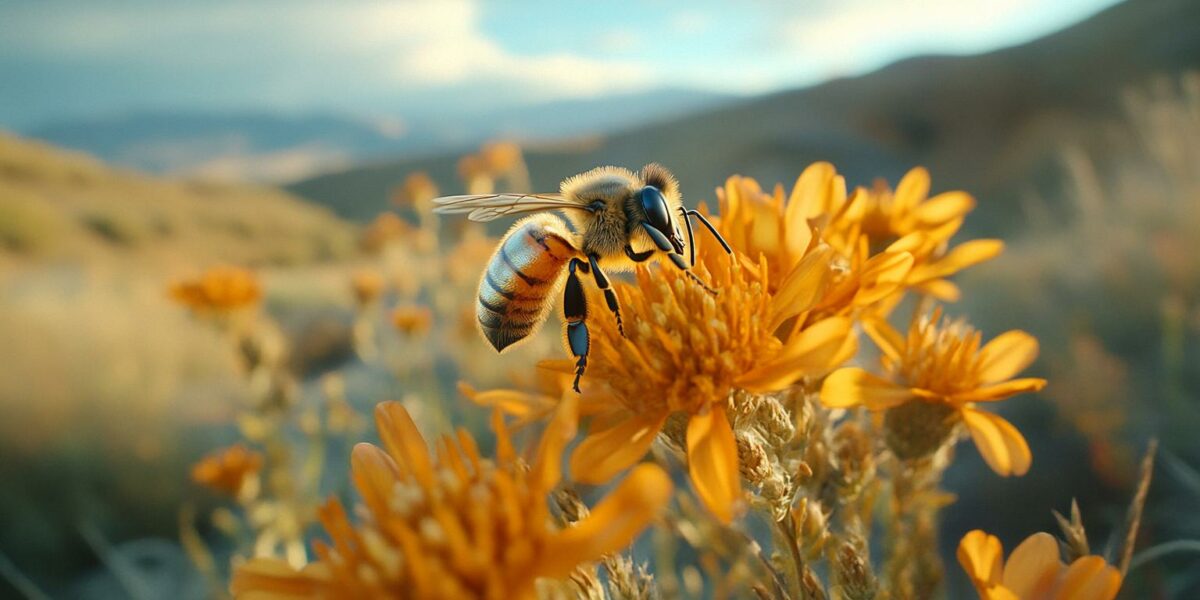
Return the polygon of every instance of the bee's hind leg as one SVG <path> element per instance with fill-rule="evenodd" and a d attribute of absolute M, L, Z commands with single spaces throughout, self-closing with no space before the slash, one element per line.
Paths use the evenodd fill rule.
<path fill-rule="evenodd" d="M 576 271 L 581 270 L 586 274 L 589 270 L 589 264 L 577 258 L 572 258 L 569 267 L 569 273 L 564 290 L 563 302 L 567 343 L 572 353 L 577 359 L 573 388 L 576 393 L 580 392 L 580 380 L 586 369 L 589 350 L 589 335 L 586 323 L 587 313 L 587 303 L 583 288 Z"/>
<path fill-rule="evenodd" d="M 623 324 L 618 300 L 614 290 L 611 288 L 609 280 L 599 265 L 597 255 L 593 253 L 588 255 L 589 262 L 595 282 L 598 288 L 603 291 L 608 308 L 614 314 L 619 333 L 624 337 Z"/>

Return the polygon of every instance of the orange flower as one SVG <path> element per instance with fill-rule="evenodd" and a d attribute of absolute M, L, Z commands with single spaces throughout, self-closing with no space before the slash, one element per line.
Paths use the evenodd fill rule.
<path fill-rule="evenodd" d="M 391 242 L 405 239 L 416 235 L 417 229 L 402 218 L 391 212 L 382 212 L 363 231 L 360 240 L 360 246 L 368 252 L 377 253 Z"/>
<path fill-rule="evenodd" d="M 263 465 L 263 456 L 241 444 L 236 444 L 229 447 L 217 450 L 204 457 L 193 466 L 191 473 L 192 480 L 215 491 L 235 497 L 240 496 L 244 490 L 250 490 Z"/>
<path fill-rule="evenodd" d="M 1046 533 L 1037 533 L 1027 538 L 1012 553 L 1005 564 L 1003 557 L 1003 549 L 999 539 L 980 530 L 970 531 L 961 541 L 957 553 L 958 560 L 976 588 L 981 600 L 1112 600 L 1117 594 L 1122 582 L 1121 574 L 1100 556 L 1092 555 L 1078 558 L 1068 566 L 1061 561 L 1058 544 L 1054 537 Z"/>
<path fill-rule="evenodd" d="M 171 286 L 169 291 L 172 298 L 196 312 L 228 312 L 254 305 L 260 300 L 262 295 L 258 280 L 253 273 L 243 268 L 230 266 L 216 266 L 210 268 L 197 278 L 176 282 Z"/>
<path fill-rule="evenodd" d="M 351 287 L 357 302 L 361 307 L 373 303 L 380 295 L 386 286 L 384 278 L 374 271 L 363 270 L 355 273 L 352 278 L 351 283 Z"/>
<path fill-rule="evenodd" d="M 940 323 L 941 311 L 939 307 L 930 318 L 914 319 L 906 337 L 879 319 L 864 320 L 864 328 L 883 353 L 882 361 L 889 377 L 879 377 L 859 368 L 845 368 L 832 373 L 824 382 L 821 392 L 821 402 L 830 409 L 863 406 L 873 411 L 885 411 L 889 447 L 901 458 L 917 458 L 935 451 L 948 438 L 959 421 L 964 423 L 988 465 L 1001 476 L 1023 475 L 1030 466 L 1031 454 L 1024 438 L 1009 422 L 998 416 L 978 409 L 977 403 L 998 401 L 1016 394 L 1041 390 L 1047 382 L 1038 378 L 1012 379 L 1015 375 L 1032 363 L 1038 352 L 1037 340 L 1023 331 L 1008 331 L 981 347 L 981 334 L 960 320 Z"/>
<path fill-rule="evenodd" d="M 296 572 L 277 559 L 256 558 L 237 568 L 231 587 L 235 597 L 326 598 L 534 598 L 537 578 L 565 578 L 579 566 L 626 547 L 668 501 L 673 490 L 669 478 L 660 468 L 648 464 L 633 471 L 579 523 L 563 530 L 553 526 L 546 495 L 559 483 L 561 452 L 575 433 L 575 404 L 563 402 L 546 430 L 528 468 L 517 455 L 498 412 L 494 420 L 497 442 L 495 461 L 480 457 L 474 439 L 464 430 L 441 439 L 432 454 L 406 410 L 397 402 L 385 402 L 376 407 L 376 420 L 384 448 L 364 443 L 355 447 L 352 457 L 352 478 L 365 503 L 364 517 L 355 525 L 335 497 L 320 510 L 320 517 L 331 543 L 314 542 L 318 560 Z"/>
<path fill-rule="evenodd" d="M 429 308 L 417 305 L 397 306 L 393 311 L 391 317 L 393 325 L 397 330 L 409 336 L 421 335 L 429 331 L 432 321 L 432 314 Z"/>

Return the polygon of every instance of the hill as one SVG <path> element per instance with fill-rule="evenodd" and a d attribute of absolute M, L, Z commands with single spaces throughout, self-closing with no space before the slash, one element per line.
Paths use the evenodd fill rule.
<path fill-rule="evenodd" d="M 61 146 L 86 151 L 111 163 L 157 173 L 181 175 L 221 181 L 291 181 L 362 161 L 443 152 L 494 137 L 539 139 L 606 132 L 719 105 L 729 100 L 726 96 L 688 89 L 668 89 L 647 93 L 622 94 L 601 98 L 564 100 L 464 114 L 397 111 L 397 117 L 370 118 L 351 115 L 313 113 L 277 114 L 258 111 L 207 112 L 183 111 L 140 111 L 121 115 L 54 122 L 27 131 L 29 136 Z"/>
<path fill-rule="evenodd" d="M 832 160 L 854 183 L 870 185 L 866 177 L 882 174 L 893 180 L 915 163 L 930 167 L 936 189 L 965 188 L 980 197 L 979 215 L 969 221 L 977 233 L 998 233 L 1011 223 L 1022 199 L 1055 189 L 1062 148 L 1071 143 L 1097 153 L 1125 144 L 1121 130 L 1113 124 L 1121 112 L 1121 92 L 1157 74 L 1200 68 L 1200 4 L 1191 0 L 1128 0 L 1067 29 L 1023 45 L 975 56 L 930 56 L 901 61 L 870 74 L 763 97 L 601 138 L 529 150 L 527 159 L 537 190 L 555 189 L 560 178 L 604 163 L 635 167 L 656 160 L 675 170 L 691 203 L 714 197 L 712 190 L 730 173 L 748 174 L 763 181 L 791 183 L 802 167 L 814 160 Z M 453 154 L 367 166 L 305 180 L 290 187 L 291 191 L 330 207 L 347 218 L 366 219 L 386 205 L 387 190 L 412 170 L 426 170 L 447 190 L 456 190 Z"/>
<path fill-rule="evenodd" d="M 124 270 L 141 265 L 154 268 L 195 267 L 215 262 L 231 262 L 254 265 L 296 264 L 348 256 L 354 249 L 355 228 L 327 211 L 283 192 L 270 188 L 157 179 L 137 173 L 113 169 L 90 157 L 0 132 L 0 266 L 30 266 L 55 262 L 81 266 L 117 264 Z"/>

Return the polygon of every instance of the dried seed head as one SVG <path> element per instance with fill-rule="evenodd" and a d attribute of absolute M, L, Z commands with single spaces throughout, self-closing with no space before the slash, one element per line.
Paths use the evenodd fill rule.
<path fill-rule="evenodd" d="M 856 421 L 845 421 L 834 433 L 834 451 L 837 467 L 837 480 L 843 501 L 849 501 L 858 495 L 864 484 L 873 478 L 875 471 L 875 464 L 872 440 Z"/>
<path fill-rule="evenodd" d="M 871 600 L 877 597 L 878 589 L 878 584 L 870 568 L 869 557 L 863 556 L 856 544 L 846 541 L 840 544 L 833 559 L 834 589 L 840 592 L 836 595 L 847 600 Z"/>
<path fill-rule="evenodd" d="M 762 486 L 764 482 L 772 476 L 773 472 L 770 459 L 763 445 L 761 438 L 752 430 L 736 431 L 736 438 L 740 475 L 749 483 L 757 487 Z"/>
<path fill-rule="evenodd" d="M 961 418 L 959 412 L 948 405 L 915 400 L 888 410 L 884 419 L 886 443 L 895 455 L 902 460 L 912 460 L 928 457 L 950 441 Z"/>

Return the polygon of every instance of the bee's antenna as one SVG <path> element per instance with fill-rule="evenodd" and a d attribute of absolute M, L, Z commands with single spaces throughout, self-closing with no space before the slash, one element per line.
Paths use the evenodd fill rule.
<path fill-rule="evenodd" d="M 696 257 L 696 249 L 694 241 L 694 235 L 692 225 L 689 218 L 687 209 L 681 206 L 679 208 L 686 227 L 688 238 L 688 242 L 690 258 L 690 265 L 694 268 Z"/>
<path fill-rule="evenodd" d="M 726 253 L 732 254 L 732 250 L 730 246 L 707 218 L 701 213 L 693 209 L 684 211 L 685 219 L 688 223 L 689 239 L 691 235 L 691 225 L 689 217 L 693 216 L 698 218 L 700 221 L 710 232 L 722 246 Z M 694 263 L 694 255 L 693 257 L 693 265 Z"/>

